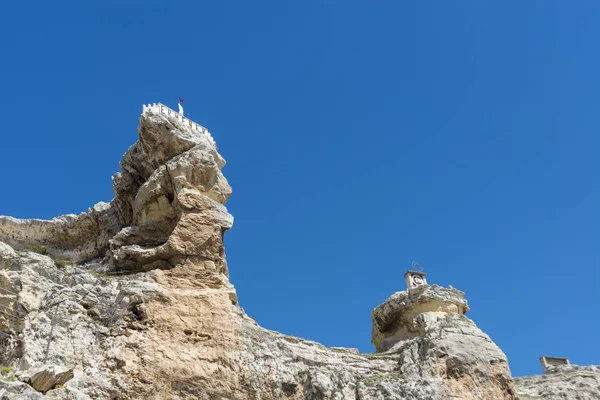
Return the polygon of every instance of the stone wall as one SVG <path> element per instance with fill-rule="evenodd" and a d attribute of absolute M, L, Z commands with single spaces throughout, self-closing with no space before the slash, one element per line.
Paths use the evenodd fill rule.
<path fill-rule="evenodd" d="M 143 111 L 143 115 L 148 112 L 152 112 L 160 114 L 176 120 L 182 123 L 190 129 L 195 132 L 199 132 L 208 136 L 213 145 L 215 142 L 211 134 L 206 128 L 187 118 L 183 115 L 160 103 L 151 103 L 153 104 L 143 105 L 142 109 Z"/>

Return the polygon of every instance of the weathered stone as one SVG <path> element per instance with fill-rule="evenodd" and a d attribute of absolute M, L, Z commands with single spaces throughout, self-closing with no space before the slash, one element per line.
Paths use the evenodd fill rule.
<path fill-rule="evenodd" d="M 409 290 L 395 293 L 382 304 L 372 311 L 372 341 L 378 352 L 388 350 L 397 342 L 418 336 L 420 332 L 415 317 L 427 312 L 439 312 L 463 314 L 469 310 L 467 303 L 464 299 L 464 293 L 452 288 L 445 288 L 435 285 L 422 285 Z"/>
<path fill-rule="evenodd" d="M 5 400 L 38 400 L 45 399 L 43 395 L 35 390 L 29 385 L 22 382 L 17 381 L 3 380 L 0 385 L 0 399 Z"/>
<path fill-rule="evenodd" d="M 591 366 L 585 367 L 574 365 L 566 365 L 552 368 L 547 374 L 515 378 L 514 381 L 518 394 L 519 400 L 562 400 L 566 399 L 589 400 L 595 400 L 600 399 L 600 366 Z"/>
<path fill-rule="evenodd" d="M 0 216 L 0 240 L 19 250 L 27 250 L 40 251 L 40 249 L 58 259 L 69 259 L 76 262 L 102 257 L 108 248 L 108 241 L 119 229 L 118 219 L 114 209 L 109 203 L 98 203 L 94 207 L 79 215 L 65 215 L 49 220 L 30 219 L 24 220 L 4 216 Z"/>
<path fill-rule="evenodd" d="M 445 288 L 435 285 L 412 286 L 408 291 L 394 293 L 387 301 L 373 310 L 372 315 L 373 322 L 372 341 L 378 352 L 400 355 L 399 368 L 401 373 L 440 379 L 447 396 L 464 399 L 516 399 L 506 357 L 498 347 L 469 319 L 462 314 L 469 310 L 463 292 L 450 288 Z"/>
<path fill-rule="evenodd" d="M 64 385 L 68 381 L 73 378 L 73 371 L 72 369 L 60 366 L 54 366 L 45 365 L 41 366 L 32 367 L 20 374 L 20 379 L 25 382 L 30 384 L 35 389 L 40 392 L 44 393 L 53 388 Z"/>
<path fill-rule="evenodd" d="M 516 399 L 504 353 L 463 314 L 469 309 L 461 291 L 433 286 L 420 286 L 395 294 L 373 311 L 373 340 L 378 353 L 361 355 L 356 349 L 332 348 L 262 328 L 240 308 L 234 286 L 230 283 L 224 249 L 224 234 L 234 222 L 224 205 L 232 191 L 221 171 L 225 164 L 211 137 L 149 107 L 140 118 L 139 141 L 129 148 L 121 163 L 121 171 L 113 177 L 114 200 L 79 216 L 64 216 L 51 221 L 0 219 L 0 304 L 6 312 L 0 315 L 0 328 L 9 338 L 0 342 L 0 361 L 45 394 L 40 394 L 21 382 L 0 381 L 1 399 L 157 399 L 308 400 Z M 48 246 L 48 256 L 31 252 L 15 252 L 33 246 Z M 73 258 L 68 268 L 52 259 L 68 256 Z M 63 389 L 58 386 L 72 375 Z M 56 365 L 69 366 L 58 371 Z"/>

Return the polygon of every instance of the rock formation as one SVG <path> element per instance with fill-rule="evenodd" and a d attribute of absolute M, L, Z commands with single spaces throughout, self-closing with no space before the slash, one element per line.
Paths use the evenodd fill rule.
<path fill-rule="evenodd" d="M 101 203 L 79 216 L 67 215 L 49 221 L 0 218 L 0 399 L 232 399 L 289 400 L 452 399 L 517 399 L 506 358 L 500 349 L 464 315 L 469 310 L 463 293 L 455 289 L 425 285 L 395 294 L 373 311 L 373 341 L 377 351 L 373 354 L 360 354 L 356 349 L 334 348 L 260 328 L 239 306 L 236 292 L 229 280 L 223 237 L 234 221 L 224 206 L 232 191 L 221 171 L 225 163 L 209 135 L 191 129 L 174 115 L 169 117 L 146 106 L 140 120 L 139 139 L 122 158 L 121 171 L 113 177 L 114 200 L 109 204 Z"/>
<path fill-rule="evenodd" d="M 464 293 L 453 288 L 445 288 L 435 285 L 422 285 L 405 291 L 396 293 L 372 312 L 373 323 L 372 341 L 378 352 L 400 353 L 399 368 L 403 374 L 411 373 L 421 375 L 426 374 L 433 381 L 441 378 L 443 387 L 447 389 L 449 398 L 515 399 L 506 356 L 471 320 L 464 316 L 468 309 L 467 303 L 464 299 Z"/>
<path fill-rule="evenodd" d="M 553 368 L 552 370 L 545 374 L 526 377 L 515 378 L 514 381 L 518 394 L 519 400 L 562 400 L 566 399 L 581 400 L 595 400 L 600 399 L 600 367 L 596 366 L 585 367 L 573 365 L 566 365 Z"/>

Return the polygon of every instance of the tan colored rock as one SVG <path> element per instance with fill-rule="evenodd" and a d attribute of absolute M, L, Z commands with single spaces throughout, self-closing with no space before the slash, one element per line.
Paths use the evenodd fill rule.
<path fill-rule="evenodd" d="M 10 217 L 0 216 L 0 241 L 4 242 L 19 250 L 31 250 L 38 251 L 42 250 L 60 259 L 67 258 L 75 262 L 103 257 L 109 246 L 108 240 L 120 229 L 117 216 L 111 205 L 106 203 L 99 203 L 80 215 L 65 215 L 49 220 L 29 219 L 23 220 Z"/>
<path fill-rule="evenodd" d="M 69 368 L 58 366 L 47 366 L 39 366 L 33 367 L 21 373 L 20 378 L 38 391 L 44 393 L 53 388 L 64 385 L 68 381 L 73 378 L 73 370 Z"/>
<path fill-rule="evenodd" d="M 382 304 L 372 311 L 372 342 L 378 352 L 386 351 L 399 341 L 413 338 L 420 335 L 416 317 L 427 312 L 434 312 L 455 313 L 461 315 L 467 312 L 469 308 L 462 292 L 452 288 L 447 289 L 434 285 L 423 285 L 410 290 L 395 293 Z"/>
<path fill-rule="evenodd" d="M 551 372 L 540 375 L 514 378 L 514 382 L 520 400 L 561 400 L 566 399 L 589 400 L 595 400 L 600 399 L 600 366 L 588 366 L 566 365 L 552 368 Z"/>
<path fill-rule="evenodd" d="M 442 378 L 442 386 L 446 388 L 451 396 L 467 400 L 474 399 L 517 399 L 506 357 L 487 335 L 480 331 L 478 327 L 464 315 L 469 309 L 462 292 L 452 288 L 445 288 L 434 285 L 423 285 L 393 295 L 381 305 L 374 309 L 372 313 L 373 322 L 372 341 L 378 352 L 401 354 L 401 372 L 415 371 L 416 365 L 420 365 L 417 373 Z"/>
<path fill-rule="evenodd" d="M 159 114 L 150 106 L 140 118 L 139 139 L 124 155 L 120 172 L 113 177 L 114 201 L 91 213 L 51 222 L 0 220 L 0 287 L 13 292 L 0 297 L 0 302 L 18 313 L 19 323 L 0 319 L 0 329 L 7 330 L 11 344 L 0 348 L 4 363 L 20 373 L 33 365 L 45 372 L 35 379 L 37 387 L 48 391 L 42 398 L 63 399 L 100 399 L 311 400 L 516 399 L 505 356 L 464 314 L 469 309 L 462 292 L 433 285 L 395 294 L 373 312 L 373 340 L 378 352 L 374 354 L 360 354 L 354 349 L 334 348 L 260 328 L 240 307 L 235 289 L 230 282 L 224 250 L 224 235 L 234 222 L 224 205 L 232 191 L 221 171 L 225 163 L 209 135 L 189 129 L 174 118 Z M 49 256 L 13 251 L 31 243 L 47 243 L 52 257 L 64 253 L 75 254 L 83 264 L 60 269 Z M 52 365 L 65 365 L 73 372 L 67 388 L 48 390 L 57 374 Z M 0 394 L 7 393 L 8 399 L 15 399 L 28 388 L 0 382 Z"/>
<path fill-rule="evenodd" d="M 181 131 L 174 129 L 173 120 L 149 113 L 142 116 L 139 130 L 140 141 L 129 149 L 121 165 L 123 171 L 114 177 L 115 202 L 122 222 L 128 224 L 111 241 L 111 250 L 109 256 L 117 270 L 140 271 L 172 268 L 185 257 L 200 257 L 201 261 L 212 261 L 218 271 L 227 275 L 226 264 L 224 260 L 223 233 L 232 226 L 233 219 L 223 205 L 231 193 L 231 189 L 221 172 L 225 162 L 210 139 L 204 135 L 185 128 Z M 151 144 L 161 147 L 157 153 Z"/>

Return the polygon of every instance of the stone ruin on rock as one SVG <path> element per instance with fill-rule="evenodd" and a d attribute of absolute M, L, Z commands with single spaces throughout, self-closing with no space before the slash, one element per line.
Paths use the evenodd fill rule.
<path fill-rule="evenodd" d="M 406 282 L 407 286 L 407 290 L 423 285 L 427 285 L 426 276 L 425 272 L 409 270 L 404 275 Z"/>
<path fill-rule="evenodd" d="M 407 290 L 395 293 L 382 304 L 372 311 L 372 342 L 378 352 L 383 352 L 388 350 L 398 343 L 421 335 L 423 326 L 429 321 L 439 317 L 451 317 L 455 314 L 459 316 L 465 314 L 469 309 L 467 302 L 464 298 L 464 293 L 453 288 L 444 288 L 437 285 L 427 285 L 425 272 L 409 270 L 404 274 L 407 284 Z"/>
<path fill-rule="evenodd" d="M 435 400 L 440 399 L 515 400 L 517 396 L 505 354 L 465 314 L 470 310 L 461 290 L 428 284 L 424 273 L 414 270 L 406 273 L 407 290 L 395 293 L 372 311 L 372 340 L 377 352 L 363 355 L 354 349 L 334 348 L 262 328 L 241 309 L 234 286 L 230 282 L 223 237 L 234 221 L 225 206 L 232 190 L 221 171 L 226 164 L 207 129 L 159 103 L 143 106 L 138 132 L 139 140 L 127 150 L 113 179 L 114 199 L 109 203 L 100 203 L 81 215 L 66 215 L 47 221 L 0 217 L 0 328 L 5 338 L 0 357 L 0 399 L 86 399 L 317 400 Z M 527 381 L 526 391 L 541 386 Z M 248 260 L 248 267 L 261 260 Z"/>
<path fill-rule="evenodd" d="M 544 373 L 546 373 L 550 372 L 555 368 L 559 366 L 568 365 L 570 365 L 568 358 L 551 357 L 547 356 L 544 356 L 540 357 L 540 362 L 542 366 Z"/>

